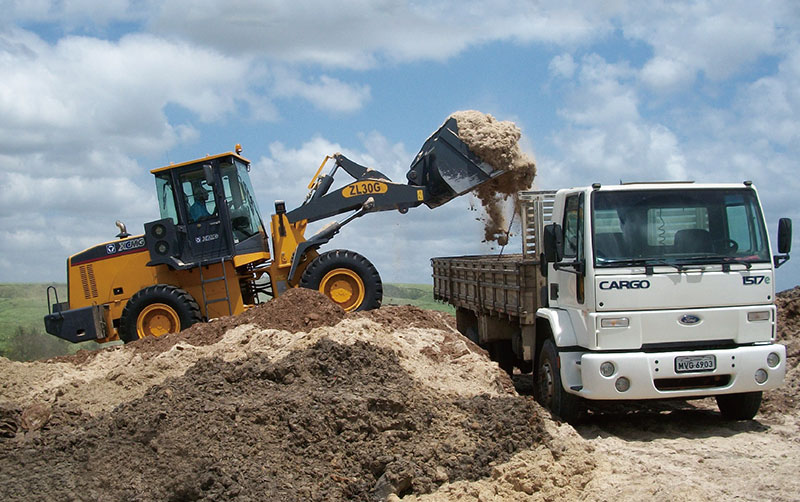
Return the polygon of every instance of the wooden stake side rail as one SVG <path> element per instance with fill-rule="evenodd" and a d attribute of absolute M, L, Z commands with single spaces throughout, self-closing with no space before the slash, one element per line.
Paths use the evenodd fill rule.
<path fill-rule="evenodd" d="M 524 324 L 533 324 L 538 303 L 540 285 L 538 260 L 524 259 L 521 254 L 499 256 L 495 255 L 432 258 L 434 290 L 434 298 L 480 314 L 513 318 Z"/>

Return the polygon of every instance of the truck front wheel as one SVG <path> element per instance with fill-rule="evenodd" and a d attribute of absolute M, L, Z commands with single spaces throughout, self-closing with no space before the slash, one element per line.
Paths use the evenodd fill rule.
<path fill-rule="evenodd" d="M 543 406 L 550 410 L 553 414 L 570 423 L 576 423 L 582 418 L 585 408 L 580 397 L 568 393 L 564 390 L 561 379 L 558 353 L 552 339 L 546 339 L 544 343 L 538 358 L 538 363 L 534 375 L 534 392 L 536 400 Z"/>
<path fill-rule="evenodd" d="M 725 394 L 716 396 L 717 405 L 723 418 L 730 420 L 749 420 L 753 419 L 759 410 L 762 399 L 762 391 L 754 392 L 731 394 Z"/>

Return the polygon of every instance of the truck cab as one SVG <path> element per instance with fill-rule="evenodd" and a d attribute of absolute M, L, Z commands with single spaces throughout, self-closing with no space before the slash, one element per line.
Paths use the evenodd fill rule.
<path fill-rule="evenodd" d="M 557 357 L 552 368 L 537 367 L 546 373 L 558 369 L 558 375 L 548 375 L 561 386 L 563 401 L 569 402 L 573 396 L 598 400 L 720 396 L 722 413 L 743 415 L 760 404 L 761 392 L 781 385 L 785 372 L 785 347 L 775 343 L 776 327 L 774 268 L 789 256 L 773 257 L 756 189 L 750 183 L 728 184 L 661 183 L 590 187 L 560 190 L 555 195 L 551 222 L 544 228 L 547 305 L 537 311 L 537 321 L 548 325 Z M 790 221 L 781 221 L 781 253 L 788 253 Z"/>
<path fill-rule="evenodd" d="M 722 416 L 735 419 L 751 419 L 759 409 L 763 391 L 778 387 L 785 377 L 786 347 L 776 343 L 775 269 L 788 260 L 791 240 L 791 220 L 781 219 L 778 226 L 778 254 L 773 256 L 757 192 L 753 184 L 704 184 L 686 183 L 645 183 L 520 192 L 523 246 L 520 254 L 444 257 L 432 259 L 435 298 L 454 305 L 458 330 L 479 345 L 506 371 L 532 371 L 534 394 L 543 405 L 567 421 L 579 420 L 590 401 L 600 401 L 716 397 Z"/>

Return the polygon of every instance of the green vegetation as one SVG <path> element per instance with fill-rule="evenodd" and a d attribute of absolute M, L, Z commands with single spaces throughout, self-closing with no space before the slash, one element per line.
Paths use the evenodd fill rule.
<path fill-rule="evenodd" d="M 15 360 L 24 361 L 51 357 L 73 353 L 80 349 L 92 349 L 100 346 L 92 341 L 74 345 L 44 332 L 43 318 L 48 312 L 46 292 L 48 286 L 53 285 L 57 287 L 61 301 L 66 301 L 66 284 L 0 284 L 0 356 Z M 453 314 L 454 310 L 450 305 L 437 302 L 433 299 L 433 285 L 411 284 L 384 284 L 384 305 L 412 305 L 425 309 L 444 311 Z M 55 303 L 55 298 L 51 297 L 51 301 Z"/>
<path fill-rule="evenodd" d="M 58 299 L 64 302 L 66 295 L 66 285 L 60 284 L 0 284 L 0 356 L 15 360 L 24 361 L 44 358 L 73 353 L 82 348 L 98 347 L 97 343 L 89 342 L 78 344 L 72 344 L 45 333 L 43 319 L 48 311 L 46 295 L 47 286 L 55 285 L 62 296 Z M 51 301 L 55 303 L 55 298 L 51 297 Z"/>
<path fill-rule="evenodd" d="M 383 284 L 384 294 L 383 305 L 413 305 L 425 309 L 442 311 L 454 314 L 455 310 L 451 305 L 435 301 L 433 297 L 433 286 L 428 284 Z"/>

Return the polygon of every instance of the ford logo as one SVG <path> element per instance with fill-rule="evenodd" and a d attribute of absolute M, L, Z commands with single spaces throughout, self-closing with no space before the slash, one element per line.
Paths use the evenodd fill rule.
<path fill-rule="evenodd" d="M 701 318 L 695 315 L 688 314 L 684 314 L 679 320 L 680 323 L 684 325 L 693 325 L 697 324 L 701 322 Z"/>

